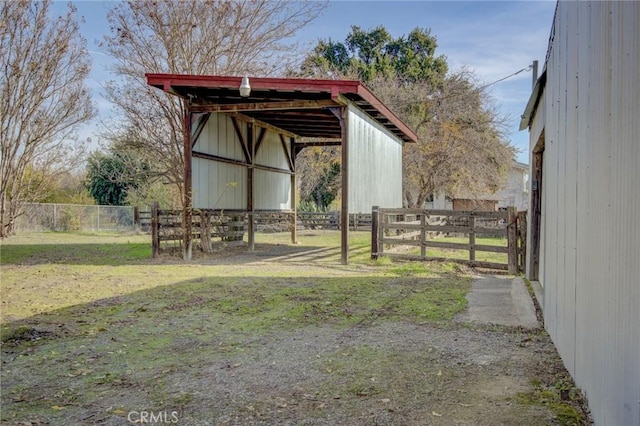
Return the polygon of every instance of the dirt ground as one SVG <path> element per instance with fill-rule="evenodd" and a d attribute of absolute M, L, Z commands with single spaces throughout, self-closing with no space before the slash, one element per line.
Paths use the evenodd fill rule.
<path fill-rule="evenodd" d="M 261 302 L 254 325 L 250 314 L 242 317 L 242 328 L 223 316 L 203 318 L 210 303 L 221 303 L 218 297 L 206 299 L 207 290 L 220 283 L 213 277 L 188 282 L 189 299 L 182 303 L 182 293 L 172 293 L 173 305 L 156 308 L 149 302 L 151 293 L 110 299 L 71 308 L 62 314 L 45 314 L 20 321 L 26 332 L 15 339 L 4 339 L 2 346 L 2 425 L 119 425 L 164 423 L 186 425 L 551 425 L 590 424 L 587 406 L 567 373 L 548 335 L 544 331 L 494 326 L 481 326 L 465 322 L 464 311 L 450 321 L 429 321 L 401 313 L 399 302 L 381 307 L 340 307 L 340 316 L 328 310 L 325 293 L 295 293 L 300 303 L 312 302 L 314 318 L 294 324 L 277 321 L 278 312 L 264 310 L 270 295 L 260 293 L 260 281 L 243 278 L 228 283 L 254 287 L 252 298 Z M 296 249 L 281 248 L 247 255 L 203 257 L 193 261 L 196 266 L 220 265 L 231 268 L 242 263 L 273 272 L 269 286 L 300 285 L 286 273 L 289 262 L 310 271 L 303 286 L 312 286 L 314 276 L 346 276 L 335 281 L 345 281 L 354 270 L 365 283 L 368 265 L 345 267 L 313 261 Z M 385 279 L 390 285 L 405 286 L 397 293 L 406 299 L 436 282 L 418 275 Z M 110 322 L 85 328 L 88 319 L 109 309 Z M 148 261 L 148 265 L 176 263 L 175 257 Z M 311 250 L 311 256 L 327 257 L 326 249 Z M 151 330 L 158 328 L 171 337 L 165 341 Z M 270 321 L 268 328 L 257 321 Z M 360 315 L 358 321 L 343 321 Z"/>

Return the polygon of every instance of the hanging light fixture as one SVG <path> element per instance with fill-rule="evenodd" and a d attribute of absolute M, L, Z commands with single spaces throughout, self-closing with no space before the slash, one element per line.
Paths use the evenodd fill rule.
<path fill-rule="evenodd" d="M 241 84 L 239 87 L 240 96 L 243 97 L 247 97 L 251 94 L 251 89 L 248 76 L 245 75 L 242 80 Z"/>

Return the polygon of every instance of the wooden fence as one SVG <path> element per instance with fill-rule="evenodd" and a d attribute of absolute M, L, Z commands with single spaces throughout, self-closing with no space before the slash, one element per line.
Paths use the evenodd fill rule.
<path fill-rule="evenodd" d="M 413 259 L 455 261 L 479 267 L 485 267 L 497 269 L 507 269 L 511 274 L 524 269 L 526 238 L 526 212 L 517 213 L 515 207 L 510 207 L 505 211 L 496 212 L 410 209 L 385 209 L 374 207 L 372 214 L 372 258 L 386 256 Z M 507 258 L 503 263 L 494 259 L 486 260 L 478 259 L 483 252 L 490 253 L 506 254 L 506 256 L 493 256 Z M 463 250 L 469 253 L 465 258 L 455 257 L 456 250 Z M 462 238 L 466 238 L 467 242 L 458 242 Z M 452 239 L 459 240 L 452 243 Z"/>
<path fill-rule="evenodd" d="M 242 211 L 200 210 L 196 209 L 192 211 L 192 239 L 194 246 L 205 252 L 210 252 L 212 239 L 219 239 L 223 241 L 242 241 L 245 233 L 248 228 L 248 212 Z M 141 230 L 147 222 L 151 231 L 153 254 L 154 258 L 163 252 L 181 252 L 184 235 L 183 226 L 183 215 L 181 210 L 160 210 L 157 205 L 152 207 L 148 215 L 143 212 L 139 213 Z M 260 211 L 254 213 L 254 223 L 256 232 L 268 233 L 273 232 L 287 232 L 292 230 L 293 222 L 293 212 Z M 314 229 L 339 230 L 341 225 L 339 212 L 318 213 L 314 212 L 297 212 L 296 230 Z M 350 214 L 350 230 L 371 230 L 371 214 Z"/>

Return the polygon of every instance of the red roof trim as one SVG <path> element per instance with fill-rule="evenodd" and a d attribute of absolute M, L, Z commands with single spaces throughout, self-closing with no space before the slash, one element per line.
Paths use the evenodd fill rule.
<path fill-rule="evenodd" d="M 323 92 L 330 93 L 332 97 L 342 93 L 356 94 L 371 105 L 383 115 L 413 142 L 417 142 L 417 135 L 368 89 L 357 80 L 330 80 L 287 78 L 272 78 L 250 77 L 250 84 L 253 90 L 278 90 L 312 92 Z M 172 86 L 213 88 L 236 88 L 240 86 L 243 77 L 234 76 L 180 75 L 176 74 L 145 74 L 148 84 L 168 92 Z"/>

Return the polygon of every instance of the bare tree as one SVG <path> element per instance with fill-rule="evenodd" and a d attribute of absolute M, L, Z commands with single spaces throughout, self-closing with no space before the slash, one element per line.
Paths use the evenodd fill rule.
<path fill-rule="evenodd" d="M 403 152 L 403 182 L 405 203 L 409 207 L 422 207 L 430 195 L 440 193 L 447 195 L 462 195 L 473 199 L 473 194 L 492 193 L 498 190 L 504 181 L 508 167 L 514 159 L 515 149 L 504 137 L 505 119 L 492 106 L 492 102 L 485 88 L 475 82 L 472 74 L 464 69 L 448 76 L 440 83 L 420 82 L 409 84 L 398 81 L 377 79 L 371 83 L 372 89 L 415 130 L 418 136 L 418 144 L 405 144 Z"/>
<path fill-rule="evenodd" d="M 155 1 L 131 1 L 120 3 L 113 8 L 108 17 L 111 27 L 111 35 L 105 38 L 102 47 L 117 60 L 113 70 L 121 79 L 107 86 L 107 98 L 114 103 L 122 115 L 120 131 L 127 131 L 133 146 L 152 156 L 155 164 L 160 165 L 167 180 L 177 186 L 185 203 L 183 183 L 183 101 L 148 86 L 145 81 L 144 73 L 167 73 L 205 75 L 229 75 L 233 74 L 276 75 L 284 71 L 291 62 L 300 60 L 289 40 L 294 34 L 317 16 L 324 7 L 323 3 L 261 0 L 212 1 L 188 0 L 159 0 Z"/>
<path fill-rule="evenodd" d="M 2 123 L 0 138 L 2 157 L 0 161 L 0 238 L 11 233 L 13 221 L 20 214 L 23 203 L 41 197 L 49 176 L 69 168 L 73 151 L 80 145 L 70 146 L 77 126 L 91 117 L 93 112 L 88 92 L 83 81 L 89 71 L 90 63 L 85 41 L 79 34 L 75 8 L 71 4 L 66 15 L 53 19 L 49 16 L 50 0 L 42 1 L 3 1 L 0 6 L 0 115 Z"/>

